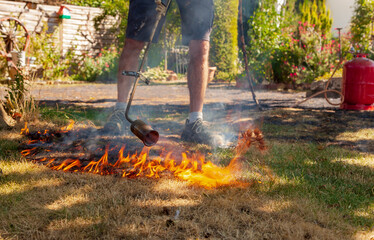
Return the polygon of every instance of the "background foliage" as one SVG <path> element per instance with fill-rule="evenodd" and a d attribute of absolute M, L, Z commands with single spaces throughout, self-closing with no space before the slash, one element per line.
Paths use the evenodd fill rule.
<path fill-rule="evenodd" d="M 360 52 L 373 53 L 372 36 L 372 21 L 374 17 L 374 0 L 355 0 L 355 11 L 352 20 L 351 32 L 343 36 L 343 45 L 339 46 L 337 39 L 332 37 L 331 32 L 332 21 L 329 10 L 326 6 L 326 0 L 288 0 L 280 7 L 277 0 L 243 0 L 243 12 L 245 35 L 249 57 L 249 64 L 257 82 L 266 80 L 271 82 L 296 83 L 310 82 L 321 76 L 328 74 L 336 63 L 339 47 L 343 48 L 343 52 L 347 52 L 351 47 Z M 46 41 L 54 36 L 45 32 L 37 36 L 32 44 L 37 56 L 37 63 L 43 65 L 45 79 L 60 78 L 71 72 L 70 66 L 75 66 L 74 79 L 93 81 L 106 79 L 111 80 L 115 79 L 116 64 L 118 53 L 123 45 L 126 31 L 129 0 L 114 0 L 110 1 L 90 0 L 67 0 L 68 3 L 82 6 L 99 7 L 103 9 L 103 14 L 95 20 L 99 24 L 106 16 L 115 16 L 119 19 L 117 29 L 118 35 L 116 45 L 109 50 L 103 49 L 95 59 L 89 56 L 76 57 L 70 52 L 63 56 L 58 47 Z M 243 69 L 238 41 L 238 1 L 215 0 L 215 18 L 211 40 L 210 65 L 217 67 L 216 78 L 227 80 L 235 78 Z M 163 67 L 166 63 L 165 54 L 168 54 L 168 65 L 169 69 L 174 67 L 171 51 L 175 46 L 181 44 L 180 14 L 176 2 L 172 1 L 166 20 L 165 26 L 160 35 L 159 43 L 153 45 L 149 54 L 148 67 Z"/>
<path fill-rule="evenodd" d="M 119 55 L 117 50 L 114 46 L 108 49 L 101 49 L 100 53 L 95 57 L 87 55 L 83 55 L 79 61 L 77 61 L 75 68 L 74 75 L 72 76 L 74 80 L 88 81 L 91 82 L 97 81 L 106 82 L 112 82 L 116 81 L 117 72 Z"/>
<path fill-rule="evenodd" d="M 359 52 L 370 53 L 372 58 L 374 56 L 373 47 L 372 41 L 373 41 L 372 37 L 373 31 L 372 27 L 374 16 L 374 1 L 370 0 L 356 0 L 355 4 L 355 8 L 354 15 L 352 19 L 351 32 L 352 30 L 352 43 L 355 50 Z"/>
<path fill-rule="evenodd" d="M 294 84 L 311 82 L 318 77 L 330 71 L 336 64 L 335 62 L 338 56 L 338 46 L 335 39 L 332 39 L 330 32 L 332 22 L 329 11 L 326 8 L 324 0 L 316 1 L 305 0 L 301 1 L 291 0 L 280 6 L 277 0 L 262 0 L 253 15 L 249 21 L 249 40 L 248 49 L 250 60 L 250 66 L 258 83 L 266 80 L 272 82 L 292 83 Z"/>
<path fill-rule="evenodd" d="M 42 75 L 42 79 L 47 80 L 54 80 L 58 79 L 62 77 L 66 77 L 69 73 L 70 68 L 73 62 L 74 54 L 72 49 L 68 49 L 66 52 L 62 52 L 60 47 L 55 40 L 57 38 L 58 28 L 52 30 L 48 30 L 48 24 L 44 23 L 42 31 L 30 38 L 30 49 L 29 55 L 35 57 L 35 65 L 41 65 L 43 70 Z"/>
<path fill-rule="evenodd" d="M 229 1 L 225 0 L 214 0 L 215 6 L 215 17 L 213 30 L 211 36 L 211 48 L 210 53 L 211 65 L 217 66 L 217 77 L 219 78 L 228 79 L 237 74 L 238 66 L 238 28 L 237 24 L 238 18 L 238 0 L 233 0 Z"/>
<path fill-rule="evenodd" d="M 271 67 L 271 61 L 276 50 L 281 43 L 281 33 L 283 23 L 281 14 L 277 12 L 276 6 L 277 0 L 264 0 L 260 2 L 259 6 L 249 21 L 249 29 L 248 33 L 250 41 L 248 45 L 249 64 L 251 69 L 254 73 L 257 80 L 261 81 L 265 79 L 271 79 L 273 74 Z"/>
<path fill-rule="evenodd" d="M 325 35 L 329 35 L 331 30 L 332 23 L 332 19 L 330 17 L 330 10 L 326 8 L 326 0 L 304 0 L 299 6 L 300 15 L 301 21 L 315 26 L 316 30 L 317 30 Z"/>
<path fill-rule="evenodd" d="M 257 9 L 259 6 L 260 0 L 242 0 L 243 18 L 243 27 L 244 33 L 247 33 L 249 29 L 250 25 L 250 20 L 254 13 Z M 247 44 L 249 44 L 250 39 L 248 34 L 244 34 L 245 42 Z M 239 44 L 241 48 L 241 43 L 239 40 Z"/>

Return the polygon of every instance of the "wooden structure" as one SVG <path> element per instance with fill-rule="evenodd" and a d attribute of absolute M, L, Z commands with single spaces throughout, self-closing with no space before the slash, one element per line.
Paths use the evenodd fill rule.
<path fill-rule="evenodd" d="M 57 13 L 61 6 L 40 4 L 41 0 L 9 1 L 0 0 L 0 17 L 9 17 L 9 16 L 17 18 L 26 26 L 27 30 L 31 33 L 31 37 L 42 30 L 43 24 L 47 23 L 50 32 L 57 28 L 59 32 L 56 40 L 64 52 L 69 48 L 73 48 L 78 55 L 84 52 L 93 54 L 102 48 L 114 44 L 118 33 L 118 26 L 117 28 L 118 19 L 112 17 L 104 19 L 99 25 L 96 30 L 94 26 L 95 22 L 94 19 L 102 13 L 102 10 L 98 8 L 82 7 L 71 5 L 66 5 L 71 11 L 71 19 L 60 19 Z"/>

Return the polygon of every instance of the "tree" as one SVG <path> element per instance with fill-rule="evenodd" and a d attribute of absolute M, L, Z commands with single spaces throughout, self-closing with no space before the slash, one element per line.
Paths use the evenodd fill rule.
<path fill-rule="evenodd" d="M 332 20 L 330 16 L 330 12 L 331 11 L 326 8 L 326 1 L 324 0 L 305 0 L 300 4 L 299 9 L 301 17 L 301 21 L 304 23 L 315 25 L 315 28 L 320 31 L 326 35 L 330 33 L 332 24 Z"/>

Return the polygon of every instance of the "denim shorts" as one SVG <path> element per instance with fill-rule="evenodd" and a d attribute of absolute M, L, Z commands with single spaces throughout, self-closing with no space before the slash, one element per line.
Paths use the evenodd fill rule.
<path fill-rule="evenodd" d="M 189 44 L 190 40 L 205 40 L 209 41 L 213 23 L 214 15 L 214 7 L 213 0 L 176 0 L 181 14 L 182 30 L 182 42 L 185 46 Z M 130 0 L 127 29 L 126 32 L 126 37 L 136 40 L 145 42 L 149 42 L 152 29 L 153 29 L 157 13 L 155 0 Z M 156 31 L 152 42 L 157 42 L 162 26 L 165 21 L 165 17 L 163 17 L 160 22 Z M 167 0 L 163 0 L 165 3 Z"/>

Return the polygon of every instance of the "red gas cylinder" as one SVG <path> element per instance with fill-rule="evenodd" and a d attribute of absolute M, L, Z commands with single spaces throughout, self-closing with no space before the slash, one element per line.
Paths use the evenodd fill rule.
<path fill-rule="evenodd" d="M 341 109 L 354 110 L 365 110 L 374 111 L 374 61 L 371 60 L 360 54 L 358 57 L 348 62 L 344 66 L 343 72 L 342 93 L 344 96 L 344 101 L 341 105 Z"/>

